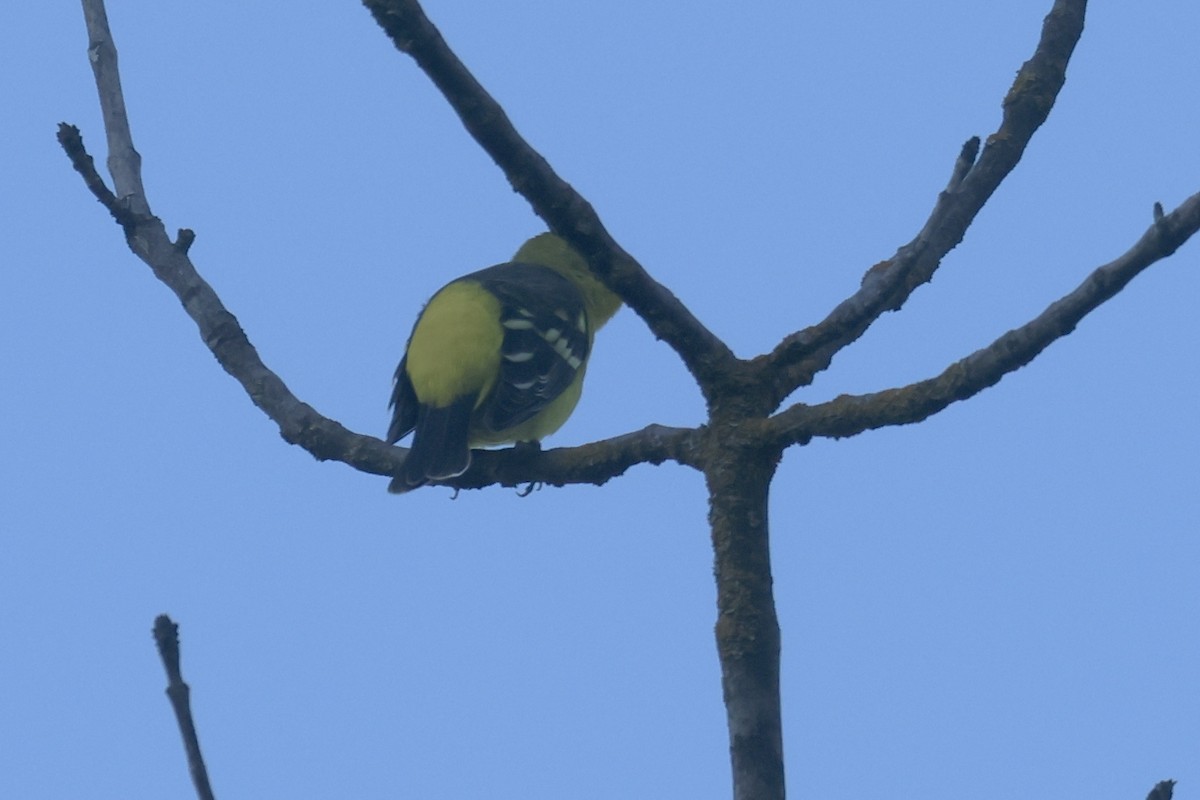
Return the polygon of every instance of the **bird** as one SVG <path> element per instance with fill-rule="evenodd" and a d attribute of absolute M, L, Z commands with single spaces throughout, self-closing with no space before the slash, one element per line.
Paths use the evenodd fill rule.
<path fill-rule="evenodd" d="M 524 442 L 537 442 L 558 430 L 577 406 L 596 331 L 621 308 L 621 300 L 592 273 L 585 259 L 563 239 L 548 231 L 530 238 L 518 250 L 512 260 L 456 278 L 434 294 L 418 316 L 395 374 L 390 404 L 392 416 L 386 439 L 391 445 L 414 432 L 407 458 L 387 489 L 392 493 L 404 493 L 433 481 L 447 480 L 463 474 L 470 466 L 472 448 Z"/>

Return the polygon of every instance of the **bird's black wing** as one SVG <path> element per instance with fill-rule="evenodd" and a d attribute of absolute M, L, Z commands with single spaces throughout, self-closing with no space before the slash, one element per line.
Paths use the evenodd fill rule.
<path fill-rule="evenodd" d="M 534 417 L 571 385 L 586 362 L 591 344 L 590 325 L 581 293 L 571 281 L 549 267 L 520 263 L 505 263 L 466 276 L 477 281 L 501 301 L 501 323 L 504 329 L 500 372 L 496 384 L 481 406 L 477 425 L 492 432 L 504 431 Z"/>

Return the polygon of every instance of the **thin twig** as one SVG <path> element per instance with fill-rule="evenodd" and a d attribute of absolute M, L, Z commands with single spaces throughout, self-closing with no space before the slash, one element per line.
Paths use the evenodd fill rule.
<path fill-rule="evenodd" d="M 160 615 L 155 619 L 153 631 L 157 648 L 168 676 L 168 686 L 166 690 L 179 726 L 187 757 L 189 769 L 199 800 L 215 800 L 203 759 L 190 706 L 190 687 L 182 679 L 180 661 L 180 648 L 177 625 L 166 615 Z"/>
<path fill-rule="evenodd" d="M 1005 375 L 1029 363 L 1055 340 L 1070 333 L 1085 316 L 1122 290 L 1136 276 L 1155 262 L 1168 257 L 1200 229 L 1200 192 L 1187 199 L 1171 213 L 1157 218 L 1134 246 L 1117 259 L 1096 269 L 1074 290 L 1049 306 L 1042 314 L 1017 329 L 1009 331 L 984 348 L 952 364 L 938 376 L 903 387 L 864 395 L 845 395 L 815 406 L 798 404 L 772 418 L 766 427 L 775 442 L 806 442 L 814 437 L 848 437 L 869 429 L 918 422 L 997 383 Z"/>
<path fill-rule="evenodd" d="M 57 138 L 77 172 L 83 177 L 86 186 L 128 234 L 134 227 L 138 221 L 136 216 L 127 205 L 121 203 L 104 182 L 97 171 L 93 159 L 87 152 L 78 127 L 60 122 Z"/>
<path fill-rule="evenodd" d="M 1155 785 L 1148 795 L 1146 800 L 1172 800 L 1173 794 L 1173 789 L 1176 783 L 1176 780 L 1164 780 Z"/>

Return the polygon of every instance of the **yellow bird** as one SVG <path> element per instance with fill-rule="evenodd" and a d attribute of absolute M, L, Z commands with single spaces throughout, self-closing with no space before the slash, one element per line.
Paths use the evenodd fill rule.
<path fill-rule="evenodd" d="M 433 480 L 444 480 L 464 473 L 471 463 L 471 447 L 538 441 L 557 430 L 568 419 L 579 399 L 595 332 L 615 314 L 622 302 L 590 272 L 586 261 L 561 238 L 545 232 L 525 242 L 512 260 L 453 280 L 434 295 L 419 315 L 396 373 L 390 405 L 393 414 L 386 441 L 393 444 L 414 430 L 412 445 L 401 473 L 390 482 L 389 492 L 403 493 Z"/>

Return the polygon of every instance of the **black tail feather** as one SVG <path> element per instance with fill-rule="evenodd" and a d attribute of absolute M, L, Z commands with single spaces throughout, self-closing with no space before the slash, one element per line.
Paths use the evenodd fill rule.
<path fill-rule="evenodd" d="M 472 395 L 460 398 L 448 406 L 440 408 L 421 405 L 417 417 L 413 442 L 402 471 L 388 486 L 391 493 L 407 492 L 431 481 L 444 480 L 462 474 L 470 465 L 469 432 L 472 412 L 477 398 Z"/>

